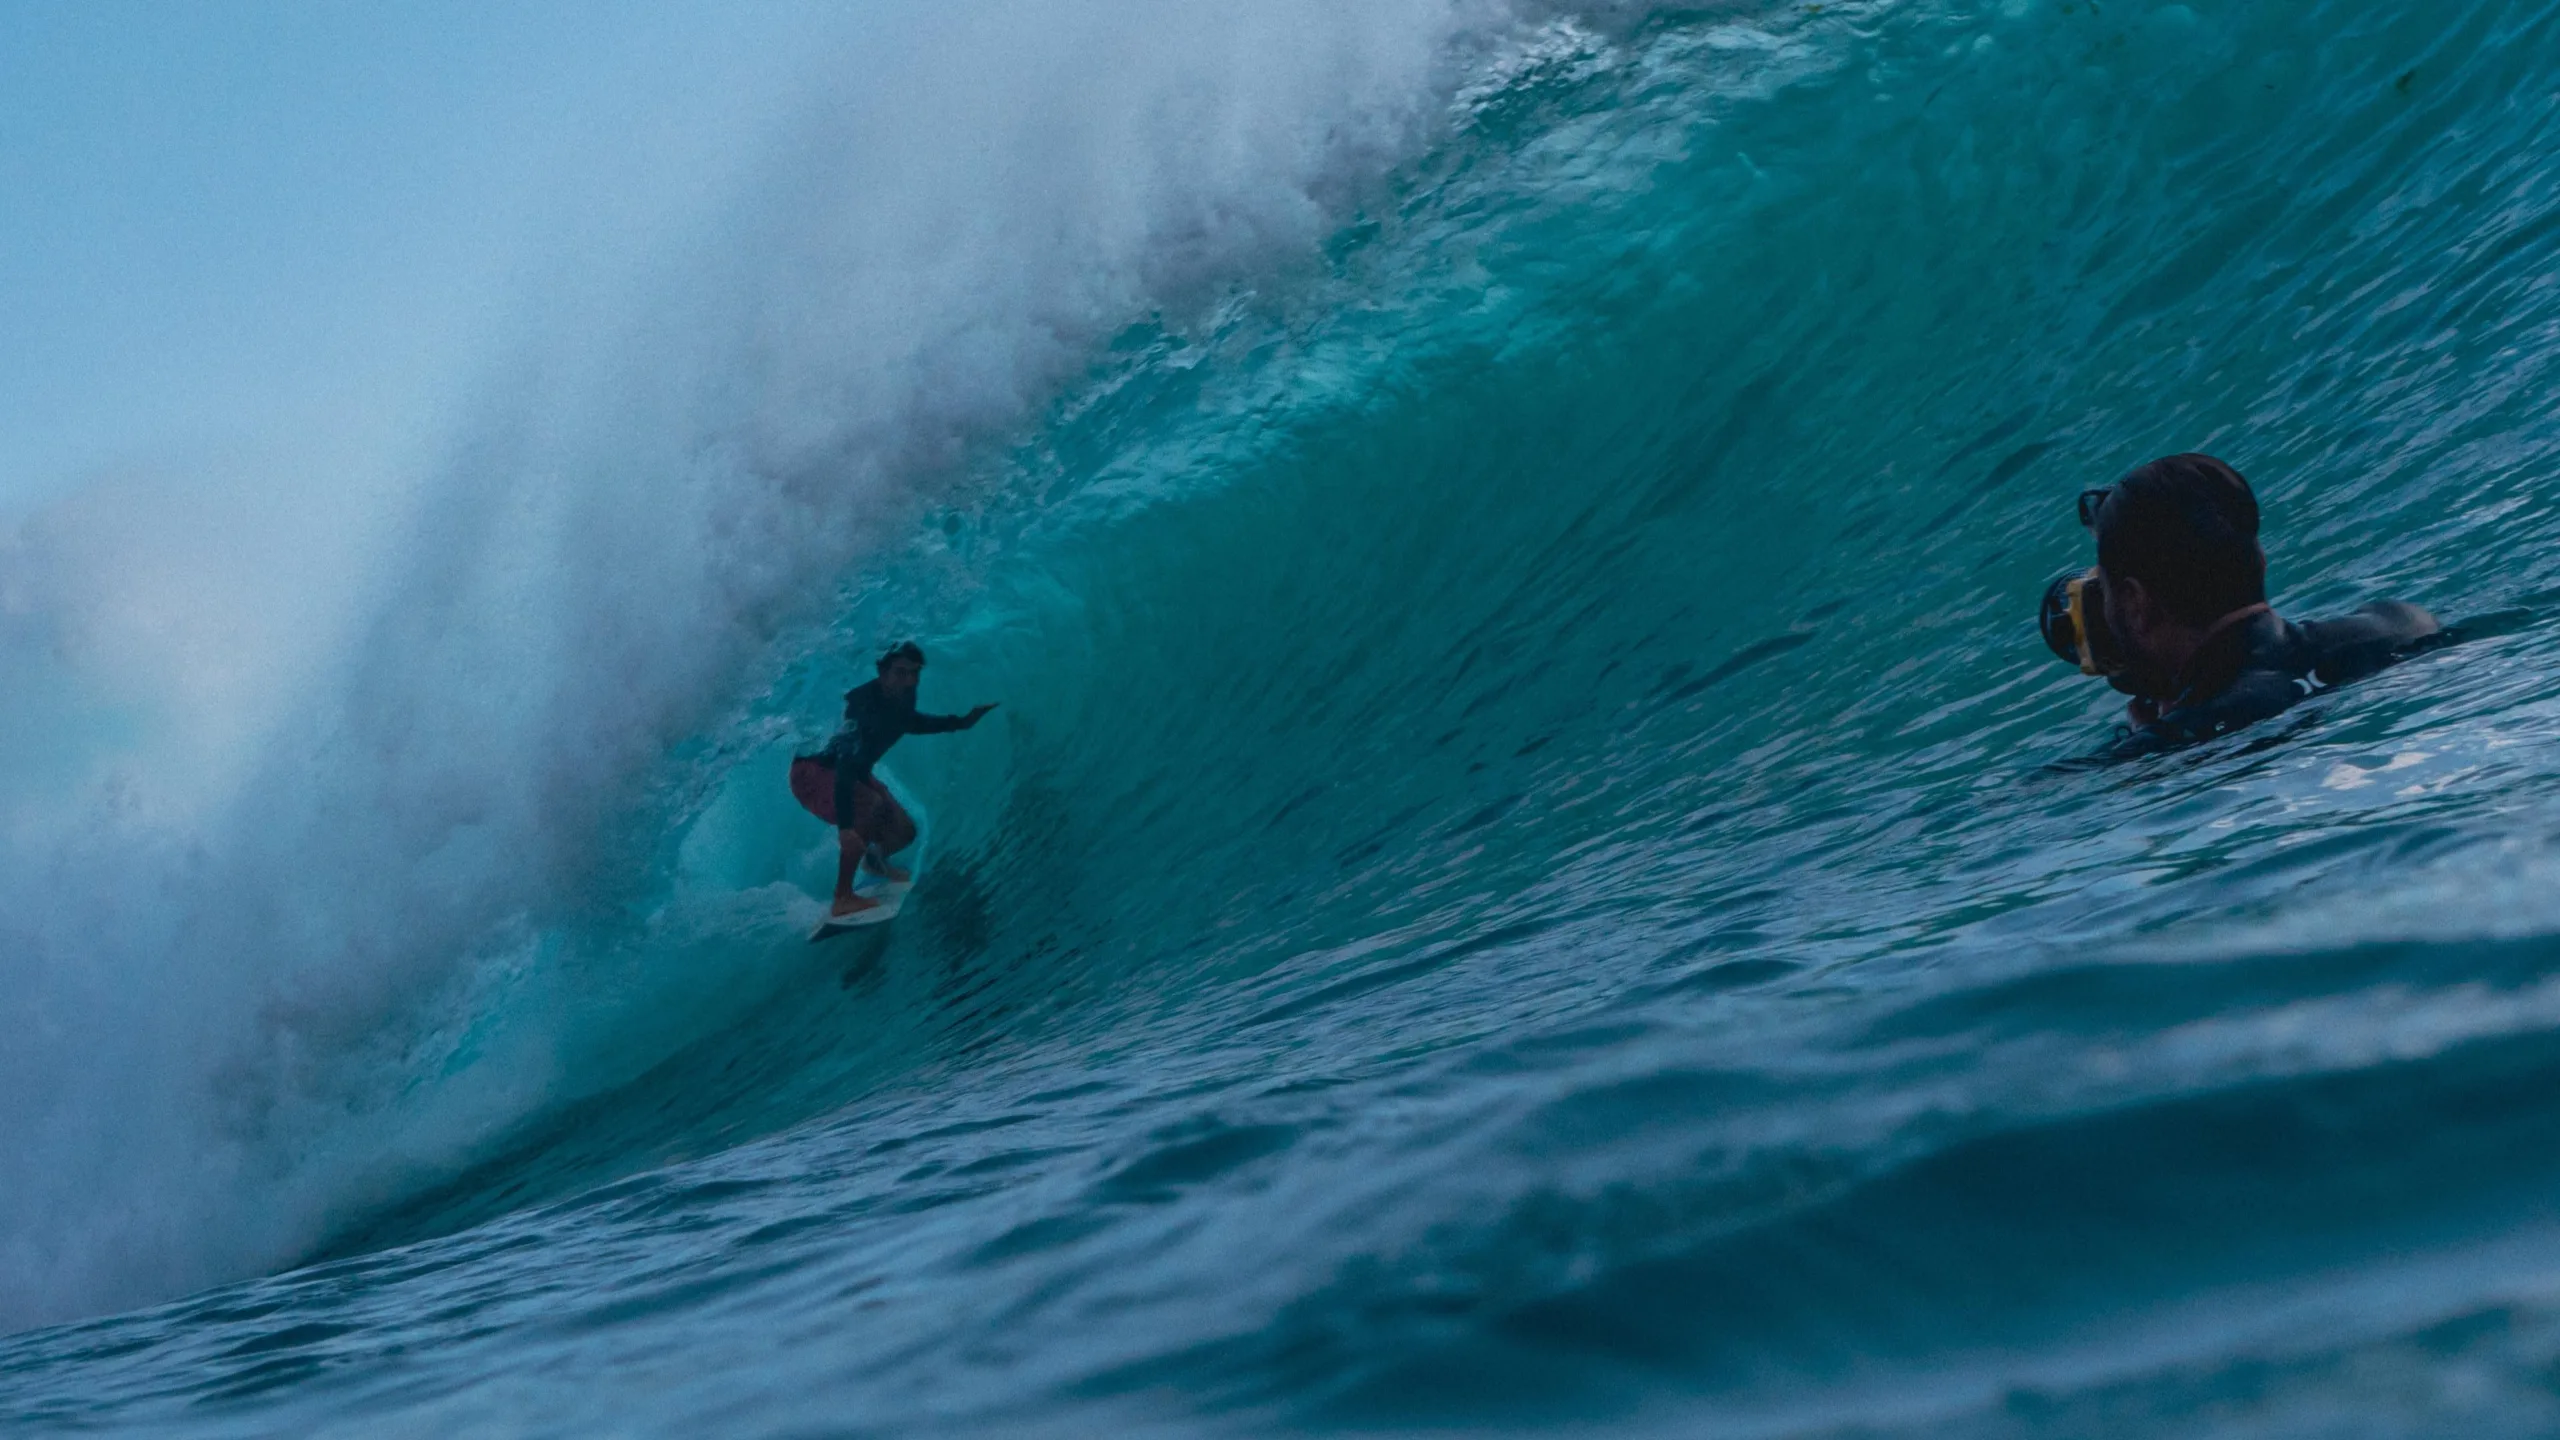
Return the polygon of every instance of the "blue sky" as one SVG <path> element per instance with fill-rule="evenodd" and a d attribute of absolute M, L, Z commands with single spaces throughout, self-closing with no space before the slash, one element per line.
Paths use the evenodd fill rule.
<path fill-rule="evenodd" d="M 450 408 L 512 337 L 545 286 L 628 274 L 721 194 L 832 33 L 829 7 L 798 0 L 747 3 L 479 0 L 194 0 L 0 0 L 0 519 L 95 476 L 133 467 L 179 471 L 207 453 L 380 467 L 420 464 L 442 438 Z"/>

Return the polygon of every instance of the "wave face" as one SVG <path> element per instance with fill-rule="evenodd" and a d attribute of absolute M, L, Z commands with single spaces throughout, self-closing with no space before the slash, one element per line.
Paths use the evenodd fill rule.
<path fill-rule="evenodd" d="M 1578 1426 L 1742 1435 L 2534 1435 L 2560 1425 L 2560 1090 L 2560 708 L 2552 701 L 2554 544 L 2560 186 L 2548 162 L 2560 20 L 2542 7 L 2009 3 L 1267 13 L 1257 25 L 1144 12 L 1023 34 L 916 18 L 842 135 L 820 124 L 675 287 L 713 297 L 635 323 L 681 358 L 635 377 L 602 360 L 503 408 L 423 502 L 344 659 L 307 662 L 313 704 L 257 732 L 236 793 L 73 842 L 55 795 L 12 790 L 11 975 L 31 1041 L 2 1054 L 6 1315 L 0 1406 L 15 1429 L 1042 1434 Z M 2041 580 L 2084 554 L 2072 492 L 2178 449 L 2228 455 L 2261 489 L 2279 609 L 2313 615 L 2388 594 L 2487 622 L 2472 639 L 2197 751 L 2104 770 L 2060 765 L 2106 737 L 2111 698 L 2048 658 L 2027 621 Z M 929 826 L 908 914 L 833 948 L 802 944 L 833 858 L 780 783 L 878 638 L 913 631 L 931 649 L 927 704 L 1005 703 L 976 733 L 909 740 L 887 767 Z M 157 742 L 147 717 L 108 735 L 73 676 L 13 701 L 106 786 Z M 64 626 L 79 549 L 41 534 L 6 640 Z M 124 919 L 108 880 L 140 867 L 163 903 Z"/>

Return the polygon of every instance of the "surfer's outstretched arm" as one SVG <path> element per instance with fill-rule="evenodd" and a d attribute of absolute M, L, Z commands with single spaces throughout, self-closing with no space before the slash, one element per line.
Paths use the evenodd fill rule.
<path fill-rule="evenodd" d="M 909 725 L 907 733 L 928 734 L 965 730 L 973 727 L 989 712 L 996 708 L 994 703 L 978 705 L 965 715 L 940 715 L 916 713 Z"/>

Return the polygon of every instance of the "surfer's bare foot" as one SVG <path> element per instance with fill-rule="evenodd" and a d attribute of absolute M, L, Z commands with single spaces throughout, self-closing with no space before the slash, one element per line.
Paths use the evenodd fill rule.
<path fill-rule="evenodd" d="M 841 918 L 877 907 L 879 902 L 859 895 L 844 893 L 836 896 L 830 911 L 831 917 Z"/>
<path fill-rule="evenodd" d="M 911 873 L 906 869 L 882 862 L 879 866 L 879 873 L 890 882 L 903 884 L 910 882 Z"/>

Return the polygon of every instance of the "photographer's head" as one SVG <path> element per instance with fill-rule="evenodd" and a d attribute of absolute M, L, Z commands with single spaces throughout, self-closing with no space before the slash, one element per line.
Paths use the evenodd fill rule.
<path fill-rule="evenodd" d="M 2041 626 L 2055 652 L 2132 694 L 2167 700 L 2188 660 L 2223 624 L 2264 604 L 2265 555 L 2259 544 L 2259 509 L 2247 482 L 2229 465 L 2210 456 L 2183 453 L 2141 465 L 2107 489 L 2083 492 L 2079 516 L 2097 539 L 2098 565 L 2084 575 L 2058 577 L 2048 591 Z"/>

